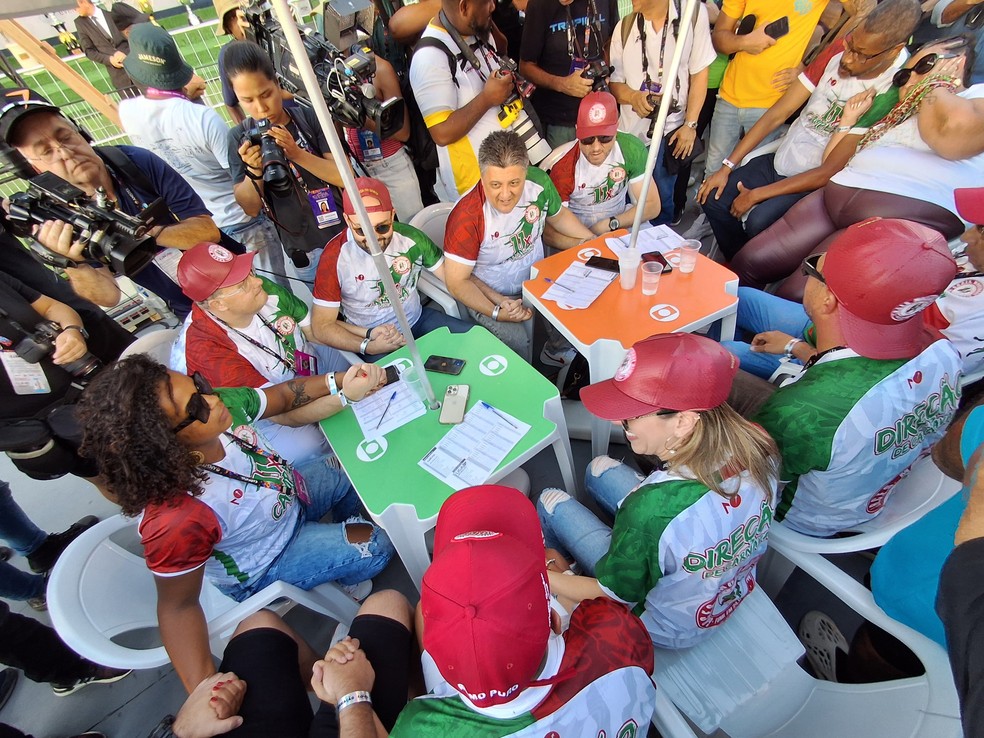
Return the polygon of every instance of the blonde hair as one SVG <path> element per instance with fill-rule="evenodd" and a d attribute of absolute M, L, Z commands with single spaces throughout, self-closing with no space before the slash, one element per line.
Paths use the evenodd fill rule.
<path fill-rule="evenodd" d="M 709 410 L 699 411 L 700 418 L 693 430 L 673 451 L 675 452 L 666 462 L 668 469 L 672 471 L 685 467 L 693 477 L 721 496 L 729 498 L 738 491 L 726 492 L 723 486 L 724 479 L 746 470 L 757 485 L 771 494 L 775 492 L 779 473 L 780 459 L 778 448 L 773 440 L 761 427 L 746 420 L 726 403 Z"/>

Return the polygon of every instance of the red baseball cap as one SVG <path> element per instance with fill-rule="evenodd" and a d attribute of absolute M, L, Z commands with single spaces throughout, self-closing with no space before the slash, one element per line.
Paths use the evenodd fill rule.
<path fill-rule="evenodd" d="M 495 485 L 485 485 L 457 491 L 441 506 L 435 532 L 433 562 L 423 576 L 420 600 L 424 622 L 423 644 L 445 680 L 477 707 L 487 707 L 508 702 L 533 683 L 545 655 L 550 631 L 550 594 L 542 533 L 534 505 L 519 490 Z"/>
<path fill-rule="evenodd" d="M 214 243 L 202 242 L 182 254 L 177 267 L 178 282 L 186 296 L 197 302 L 204 301 L 220 288 L 231 286 L 243 281 L 249 275 L 256 252 L 250 252 L 240 255 L 235 255 L 223 246 Z"/>
<path fill-rule="evenodd" d="M 976 225 L 984 225 L 984 187 L 980 188 L 960 188 L 954 190 L 954 195 L 957 211 L 959 215 L 963 220 Z"/>
<path fill-rule="evenodd" d="M 913 357 L 938 338 L 924 328 L 923 321 L 912 319 L 935 302 L 956 275 L 957 267 L 946 241 L 940 233 L 924 225 L 901 219 L 870 218 L 845 229 L 831 244 L 823 262 L 822 274 L 828 289 L 838 298 L 840 326 L 848 346 L 862 356 L 874 359 L 896 359 Z"/>
<path fill-rule="evenodd" d="M 616 99 L 611 93 L 599 91 L 589 93 L 580 101 L 576 125 L 576 135 L 578 139 L 594 136 L 611 136 L 616 134 L 618 127 L 618 107 Z"/>
<path fill-rule="evenodd" d="M 378 201 L 377 205 L 364 204 L 368 213 L 383 212 L 390 212 L 394 210 L 388 188 L 376 178 L 361 177 L 354 180 L 363 198 L 372 198 Z M 347 189 L 343 193 L 343 212 L 348 215 L 357 214 L 354 205 Z"/>
<path fill-rule="evenodd" d="M 727 399 L 739 365 L 738 359 L 717 342 L 703 336 L 684 333 L 655 335 L 636 343 L 626 355 L 613 378 L 581 388 L 580 399 L 589 412 L 605 420 L 616 421 L 635 418 L 661 410 L 707 410 L 723 404 Z"/>

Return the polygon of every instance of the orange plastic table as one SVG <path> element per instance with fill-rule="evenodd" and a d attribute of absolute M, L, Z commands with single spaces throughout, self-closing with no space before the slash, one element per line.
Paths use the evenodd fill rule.
<path fill-rule="evenodd" d="M 615 258 L 615 254 L 604 244 L 607 237 L 624 235 L 625 230 L 601 237 L 581 247 L 560 252 L 534 264 L 531 270 L 531 279 L 524 282 L 523 298 L 557 328 L 589 362 L 591 383 L 613 377 L 627 350 L 636 342 L 654 334 L 676 332 L 692 332 L 719 321 L 722 341 L 734 338 L 737 307 L 738 276 L 700 254 L 694 272 L 682 275 L 677 268 L 661 277 L 657 293 L 651 297 L 641 293 L 641 273 L 633 290 L 622 290 L 617 277 L 588 309 L 565 309 L 556 302 L 542 297 L 551 285 L 544 278 L 557 279 L 573 261 L 585 262 L 592 254 Z M 592 419 L 592 450 L 594 455 L 604 454 L 608 448 L 609 430 L 607 421 Z"/>

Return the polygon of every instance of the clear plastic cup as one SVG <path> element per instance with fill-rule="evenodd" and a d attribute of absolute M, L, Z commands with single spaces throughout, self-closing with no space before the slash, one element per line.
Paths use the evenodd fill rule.
<path fill-rule="evenodd" d="M 428 403 L 426 392 L 423 385 L 423 379 L 418 372 L 416 366 L 410 366 L 401 374 L 401 378 L 406 382 L 415 396 L 426 406 Z"/>
<path fill-rule="evenodd" d="M 661 275 L 663 271 L 663 265 L 657 262 L 645 262 L 641 264 L 642 278 L 642 295 L 656 295 Z"/>
<path fill-rule="evenodd" d="M 628 249 L 619 256 L 620 283 L 622 290 L 632 290 L 635 286 L 641 260 L 641 255 L 637 248 L 633 249 Z"/>
<path fill-rule="evenodd" d="M 679 271 L 683 274 L 693 273 L 696 265 L 697 257 L 701 248 L 701 242 L 698 240 L 685 240 L 679 249 L 680 255 Z"/>

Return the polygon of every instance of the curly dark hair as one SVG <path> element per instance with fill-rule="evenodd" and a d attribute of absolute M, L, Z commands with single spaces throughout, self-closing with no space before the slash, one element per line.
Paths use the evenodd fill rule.
<path fill-rule="evenodd" d="M 200 495 L 207 474 L 197 466 L 188 449 L 181 444 L 173 430 L 173 424 L 160 405 L 159 389 L 168 379 L 167 368 L 146 355 L 137 354 L 117 362 L 101 373 L 88 385 L 77 406 L 77 415 L 83 429 L 82 454 L 95 460 L 110 492 L 114 495 L 124 515 L 136 516 L 149 504 L 161 504 L 185 494 Z"/>

